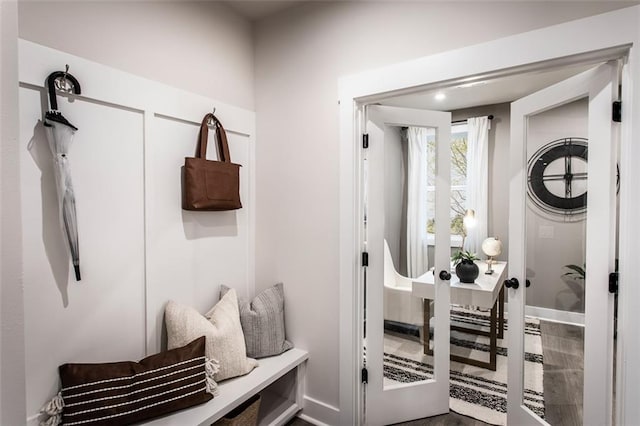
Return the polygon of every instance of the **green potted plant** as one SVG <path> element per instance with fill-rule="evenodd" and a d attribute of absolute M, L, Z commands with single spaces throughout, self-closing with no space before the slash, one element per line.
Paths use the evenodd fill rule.
<path fill-rule="evenodd" d="M 575 280 L 585 282 L 586 274 L 586 265 L 581 266 L 573 264 L 568 264 L 563 267 L 570 270 L 562 275 L 566 276 Z"/>
<path fill-rule="evenodd" d="M 462 283 L 474 283 L 479 274 L 479 267 L 473 262 L 480 259 L 475 254 L 469 251 L 460 250 L 451 257 L 454 264 L 456 274 Z"/>

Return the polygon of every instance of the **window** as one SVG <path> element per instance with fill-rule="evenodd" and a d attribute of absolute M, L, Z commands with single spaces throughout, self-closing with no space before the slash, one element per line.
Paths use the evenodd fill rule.
<path fill-rule="evenodd" d="M 460 246 L 462 241 L 463 227 L 463 219 L 466 211 L 467 165 L 467 127 L 466 123 L 452 125 L 451 150 L 451 183 L 450 226 L 452 237 L 452 246 Z M 435 223 L 435 178 L 436 174 L 435 153 L 435 133 L 431 132 L 427 139 L 427 219 L 427 231 L 428 241 L 430 245 L 434 243 Z"/>

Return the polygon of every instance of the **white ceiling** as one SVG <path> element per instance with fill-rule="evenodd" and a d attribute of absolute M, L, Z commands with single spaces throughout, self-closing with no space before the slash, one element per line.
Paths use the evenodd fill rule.
<path fill-rule="evenodd" d="M 489 80 L 476 80 L 482 83 L 472 86 L 459 84 L 447 88 L 403 95 L 385 99 L 382 103 L 386 105 L 445 111 L 453 111 L 476 106 L 496 104 L 513 101 L 579 73 L 595 65 L 593 64 L 587 65 L 583 64 L 544 72 L 532 72 Z M 445 99 L 437 100 L 435 95 L 440 92 L 445 95 Z"/>
<path fill-rule="evenodd" d="M 255 21 L 297 5 L 309 1 L 307 0 L 252 0 L 248 1 L 242 0 L 227 0 L 223 2 L 227 4 L 242 16 L 251 21 Z"/>

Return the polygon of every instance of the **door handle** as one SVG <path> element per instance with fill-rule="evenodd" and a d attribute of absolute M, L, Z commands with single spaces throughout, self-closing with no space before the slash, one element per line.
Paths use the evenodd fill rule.
<path fill-rule="evenodd" d="M 526 279 L 526 286 L 527 288 L 531 286 L 531 283 L 529 279 Z"/>
<path fill-rule="evenodd" d="M 518 282 L 517 278 L 512 278 L 504 281 L 504 283 L 505 287 L 510 288 L 517 289 L 519 286 L 519 280 Z"/>
<path fill-rule="evenodd" d="M 441 270 L 439 274 L 439 278 L 442 280 L 449 280 L 451 279 L 451 275 L 448 271 L 444 270 Z"/>

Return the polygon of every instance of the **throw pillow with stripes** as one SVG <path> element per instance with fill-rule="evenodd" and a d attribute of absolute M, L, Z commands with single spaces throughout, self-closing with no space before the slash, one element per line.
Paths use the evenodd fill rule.
<path fill-rule="evenodd" d="M 285 339 L 284 298 L 283 284 L 279 283 L 264 290 L 252 300 L 239 299 L 238 302 L 241 324 L 245 339 L 247 357 L 260 358 L 278 355 L 292 348 L 292 344 Z M 231 289 L 221 284 L 221 298 Z"/>
<path fill-rule="evenodd" d="M 62 388 L 60 392 L 42 411 L 51 417 L 44 424 L 51 425 L 127 425 L 149 419 L 209 401 L 216 392 L 217 386 L 212 378 L 218 367 L 215 362 L 206 360 L 205 355 L 205 337 L 200 337 L 185 346 L 150 356 L 138 362 L 121 362 L 97 364 L 65 364 L 59 367 Z"/>

